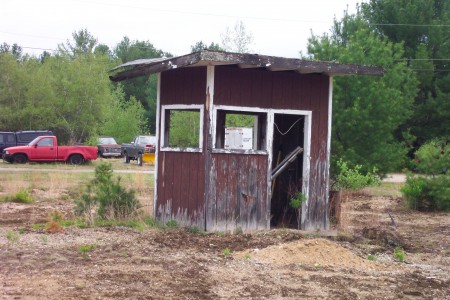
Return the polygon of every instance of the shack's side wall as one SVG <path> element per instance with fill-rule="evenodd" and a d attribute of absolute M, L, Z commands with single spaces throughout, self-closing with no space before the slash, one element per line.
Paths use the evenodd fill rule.
<path fill-rule="evenodd" d="M 310 173 L 308 201 L 304 210 L 302 229 L 328 228 L 328 223 L 327 211 L 328 207 L 327 182 L 328 171 L 327 152 L 329 76 L 314 74 L 300 74 L 293 72 L 279 72 L 262 69 L 245 69 L 232 66 L 217 66 L 215 74 L 214 105 L 221 105 L 253 107 L 272 109 L 307 110 L 312 111 Z M 220 190 L 215 193 L 220 194 Z M 216 165 L 221 163 L 217 161 Z"/>
<path fill-rule="evenodd" d="M 212 153 L 211 158 L 210 178 L 211 182 L 209 189 L 206 218 L 207 230 L 212 231 L 233 231 L 239 228 L 244 231 L 250 231 L 267 228 L 268 223 L 268 211 L 271 208 L 267 206 L 267 174 L 268 162 L 267 155 L 252 155 Z"/>
<path fill-rule="evenodd" d="M 161 151 L 159 147 L 158 162 L 158 168 L 157 197 L 155 209 L 157 218 L 164 222 L 174 219 L 180 224 L 188 226 L 197 226 L 200 228 L 205 228 L 205 205 L 204 201 L 205 195 L 205 157 L 204 152 L 187 152 Z M 206 77 L 207 71 L 206 67 L 198 67 L 194 68 L 189 68 L 177 69 L 161 73 L 160 94 L 160 105 L 172 105 L 179 104 L 183 105 L 198 104 L 204 105 L 206 101 Z"/>

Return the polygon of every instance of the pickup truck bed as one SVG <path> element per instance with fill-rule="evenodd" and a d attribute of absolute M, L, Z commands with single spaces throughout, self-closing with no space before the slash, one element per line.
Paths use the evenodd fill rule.
<path fill-rule="evenodd" d="M 135 138 L 132 142 L 128 144 L 126 143 L 121 145 L 121 155 L 122 153 L 124 163 L 128 163 L 132 160 L 136 160 L 139 166 L 141 166 L 143 162 L 143 156 L 150 153 L 155 153 L 156 143 L 156 136 L 144 136 L 140 135 L 135 137 Z"/>
<path fill-rule="evenodd" d="M 66 162 L 72 164 L 79 164 L 89 160 L 95 160 L 97 157 L 97 147 L 93 146 L 58 146 L 56 136 L 40 136 L 35 139 L 26 146 L 7 147 L 3 152 L 3 160 L 12 163 L 25 163 L 29 161 L 34 162 Z"/>

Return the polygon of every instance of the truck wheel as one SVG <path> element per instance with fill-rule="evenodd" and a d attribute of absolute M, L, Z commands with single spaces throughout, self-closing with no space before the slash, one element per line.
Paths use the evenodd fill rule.
<path fill-rule="evenodd" d="M 13 162 L 19 164 L 25 164 L 27 161 L 28 160 L 26 155 L 22 154 L 18 154 L 13 157 Z"/>
<path fill-rule="evenodd" d="M 83 161 L 84 161 L 82 156 L 78 154 L 75 154 L 69 157 L 69 163 L 72 165 L 79 165 L 83 163 Z"/>
<path fill-rule="evenodd" d="M 138 154 L 137 160 L 137 164 L 140 166 L 142 166 L 143 163 L 142 154 Z"/>
<path fill-rule="evenodd" d="M 123 162 L 127 164 L 130 163 L 130 159 L 127 153 L 124 153 L 123 158 Z"/>

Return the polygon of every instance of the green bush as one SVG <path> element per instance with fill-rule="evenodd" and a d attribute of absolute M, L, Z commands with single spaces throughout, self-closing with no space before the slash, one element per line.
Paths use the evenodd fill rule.
<path fill-rule="evenodd" d="M 21 189 L 20 191 L 13 195 L 9 195 L 5 196 L 0 199 L 0 202 L 11 202 L 20 203 L 29 204 L 34 202 L 34 200 L 31 196 L 27 189 Z"/>
<path fill-rule="evenodd" d="M 421 177 L 414 177 L 409 174 L 405 185 L 401 190 L 402 193 L 405 200 L 405 203 L 408 208 L 420 211 L 450 211 L 450 175 L 442 175 L 429 178 Z"/>
<path fill-rule="evenodd" d="M 337 163 L 338 170 L 337 174 L 334 179 L 333 188 L 340 190 L 344 189 L 347 190 L 353 190 L 353 191 L 361 189 L 365 187 L 379 184 L 380 180 L 376 173 L 377 173 L 377 169 L 373 168 L 372 172 L 368 172 L 364 176 L 361 172 L 362 165 L 357 165 L 353 168 L 350 167 L 347 162 L 340 159 Z"/>
<path fill-rule="evenodd" d="M 297 191 L 291 198 L 289 204 L 295 211 L 297 224 L 297 228 L 299 229 L 301 224 L 301 209 L 302 203 L 306 201 L 307 199 L 305 195 L 301 192 Z"/>
<path fill-rule="evenodd" d="M 423 145 L 417 150 L 415 154 L 417 162 L 417 170 L 424 174 L 432 175 L 447 174 L 450 166 L 450 145 L 442 140 L 433 140 Z"/>
<path fill-rule="evenodd" d="M 119 177 L 114 181 L 112 178 L 113 172 L 111 163 L 100 163 L 95 170 L 95 177 L 87 188 L 86 192 L 76 204 L 75 213 L 90 215 L 92 208 L 97 207 L 97 214 L 103 219 L 121 219 L 136 215 L 138 210 L 141 206 L 135 194 L 135 191 L 131 189 L 129 190 L 121 186 Z"/>
<path fill-rule="evenodd" d="M 405 258 L 406 258 L 406 254 L 404 250 L 400 248 L 398 248 L 398 247 L 394 249 L 394 258 L 401 262 L 404 262 Z"/>
<path fill-rule="evenodd" d="M 450 166 L 450 146 L 443 141 L 435 140 L 423 145 L 416 153 L 416 157 L 418 162 L 417 169 L 423 173 L 432 176 L 424 177 L 415 177 L 409 174 L 405 185 L 401 190 L 407 207 L 411 209 L 422 211 L 450 211 L 450 176 L 448 170 Z"/>

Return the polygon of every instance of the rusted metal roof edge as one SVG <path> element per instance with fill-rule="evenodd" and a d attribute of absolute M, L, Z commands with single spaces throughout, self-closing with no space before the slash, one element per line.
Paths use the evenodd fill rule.
<path fill-rule="evenodd" d="M 173 69 L 198 65 L 235 65 L 242 66 L 246 68 L 265 68 L 271 71 L 294 71 L 303 74 L 316 73 L 331 76 L 354 75 L 363 75 L 382 76 L 384 72 L 383 68 L 378 66 L 368 66 L 349 64 L 342 64 L 334 62 L 313 61 L 291 58 L 286 58 L 244 53 L 236 53 L 205 50 L 177 57 L 165 58 L 141 59 L 123 64 L 111 70 L 112 72 L 124 68 L 126 69 L 110 76 L 111 81 L 120 81 L 161 72 Z"/>

